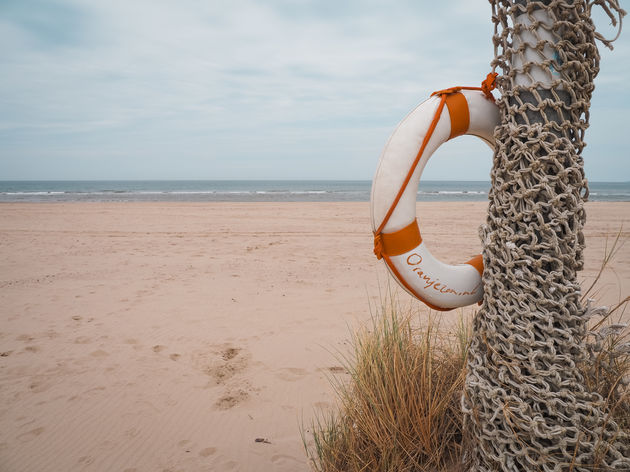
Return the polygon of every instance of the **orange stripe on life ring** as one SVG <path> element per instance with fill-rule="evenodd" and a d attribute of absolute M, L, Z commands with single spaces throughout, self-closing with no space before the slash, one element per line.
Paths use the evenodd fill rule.
<path fill-rule="evenodd" d="M 417 220 L 414 220 L 412 223 L 398 231 L 391 233 L 381 233 L 382 253 L 391 256 L 396 256 L 404 254 L 416 248 L 422 241 Z"/>
<path fill-rule="evenodd" d="M 459 92 L 447 94 L 446 97 L 446 105 L 447 105 L 451 122 L 451 132 L 449 138 L 450 139 L 466 134 L 468 130 L 470 122 L 470 117 L 468 104 L 464 95 Z"/>
<path fill-rule="evenodd" d="M 470 265 L 476 269 L 480 276 L 483 276 L 484 265 L 483 262 L 483 258 L 481 254 L 479 254 L 473 258 L 465 263 L 466 264 Z"/>

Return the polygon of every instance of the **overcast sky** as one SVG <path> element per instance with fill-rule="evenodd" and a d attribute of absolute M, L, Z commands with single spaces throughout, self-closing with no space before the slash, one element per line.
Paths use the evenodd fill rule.
<path fill-rule="evenodd" d="M 435 1 L 305 0 L 0 0 L 0 179 L 372 179 L 381 150 L 396 124 L 432 91 L 454 85 L 478 85 L 488 72 L 492 56 L 490 6 L 486 0 Z M 624 31 L 612 54 L 600 46 L 602 61 L 591 109 L 591 122 L 584 154 L 588 179 L 594 181 L 630 181 L 629 130 L 630 31 Z M 425 179 L 488 180 L 492 152 L 475 138 L 465 137 L 448 143 L 435 154 L 424 175 Z M 605 20 L 597 22 L 607 37 L 615 33 Z"/>

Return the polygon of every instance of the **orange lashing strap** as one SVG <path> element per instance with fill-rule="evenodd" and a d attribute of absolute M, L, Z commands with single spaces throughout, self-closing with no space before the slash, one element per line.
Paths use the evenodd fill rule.
<path fill-rule="evenodd" d="M 418 225 L 415 219 L 411 224 L 393 233 L 380 233 L 379 240 L 379 252 L 376 256 L 380 259 L 383 255 L 392 256 L 396 256 L 404 254 L 417 247 L 422 241 Z"/>
<path fill-rule="evenodd" d="M 459 93 L 462 90 L 478 90 L 483 92 L 488 99 L 495 101 L 491 92 L 495 87 L 495 80 L 498 74 L 493 72 L 487 75 L 486 79 L 482 82 L 481 87 L 454 87 L 438 91 L 432 93 L 431 96 L 439 96 L 440 100 L 431 123 L 418 152 L 394 200 L 380 225 L 374 233 L 374 252 L 378 259 L 381 259 L 383 254 L 387 254 L 384 250 L 386 235 L 381 233 L 399 202 L 437 125 L 442 113 L 444 106 L 447 105 L 451 119 L 451 134 L 449 139 L 464 134 L 468 128 L 469 122 L 469 114 L 467 104 L 463 95 Z M 460 117 L 462 105 L 466 110 L 466 118 Z M 454 96 L 457 98 L 448 98 Z"/>

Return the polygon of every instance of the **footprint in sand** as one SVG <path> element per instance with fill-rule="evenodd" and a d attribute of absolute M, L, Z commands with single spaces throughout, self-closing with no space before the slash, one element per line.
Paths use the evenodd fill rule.
<path fill-rule="evenodd" d="M 16 338 L 17 341 L 30 342 L 34 340 L 35 339 L 33 336 L 25 334 L 22 334 Z"/>
<path fill-rule="evenodd" d="M 216 448 L 212 447 L 208 447 L 206 448 L 205 448 L 199 452 L 199 456 L 204 457 L 208 457 L 216 453 Z"/>
<path fill-rule="evenodd" d="M 156 345 L 152 347 L 153 352 L 157 353 L 161 352 L 166 349 L 166 346 L 162 345 Z"/>
<path fill-rule="evenodd" d="M 140 431 L 138 428 L 134 427 L 133 427 L 124 432 L 124 435 L 129 438 L 133 438 L 137 437 L 140 433 Z"/>
<path fill-rule="evenodd" d="M 230 364 L 223 364 L 218 366 L 208 367 L 205 372 L 209 375 L 214 378 L 215 382 L 220 385 L 224 383 L 235 375 L 238 371 L 237 366 Z"/>
<path fill-rule="evenodd" d="M 334 374 L 346 374 L 349 372 L 344 367 L 338 366 L 332 366 L 327 368 L 328 371 Z"/>
<path fill-rule="evenodd" d="M 302 465 L 302 458 L 299 458 L 292 456 L 284 454 L 276 454 L 271 457 L 271 462 L 276 466 L 291 466 L 296 467 Z"/>
<path fill-rule="evenodd" d="M 226 349 L 221 353 L 222 360 L 228 361 L 234 358 L 238 355 L 241 350 L 242 349 L 230 347 Z"/>
<path fill-rule="evenodd" d="M 247 368 L 250 356 L 243 352 L 241 348 L 223 345 L 221 349 L 213 353 L 204 351 L 193 354 L 193 364 L 203 372 L 214 379 L 216 385 L 222 385 Z"/>
<path fill-rule="evenodd" d="M 45 377 L 40 377 L 42 378 L 35 378 L 29 385 L 29 390 L 34 393 L 41 393 L 47 391 L 51 386 L 51 382 L 47 381 Z"/>
<path fill-rule="evenodd" d="M 297 381 L 301 379 L 308 373 L 307 370 L 299 368 L 284 368 L 279 370 L 276 376 L 278 379 L 286 381 Z"/>
<path fill-rule="evenodd" d="M 44 427 L 39 427 L 24 433 L 20 434 L 15 438 L 22 442 L 27 442 L 31 440 L 40 435 L 44 431 Z"/>
<path fill-rule="evenodd" d="M 83 456 L 79 458 L 78 462 L 79 464 L 88 465 L 93 463 L 95 459 L 91 456 Z"/>
<path fill-rule="evenodd" d="M 106 390 L 106 387 L 102 386 L 98 386 L 89 389 L 85 391 L 85 394 L 90 394 L 99 393 Z"/>
<path fill-rule="evenodd" d="M 247 399 L 252 388 L 248 384 L 247 380 L 242 378 L 242 374 L 248 367 L 252 356 L 243 349 L 230 344 L 224 344 L 212 349 L 194 352 L 192 356 L 192 365 L 212 379 L 205 388 L 210 388 L 218 386 L 222 386 L 225 390 L 215 403 L 215 408 L 223 411 L 234 407 Z"/>
<path fill-rule="evenodd" d="M 228 394 L 222 396 L 215 404 L 216 408 L 220 410 L 227 410 L 232 408 L 244 401 L 250 396 L 247 391 L 240 389 L 233 392 L 226 393 Z"/>
<path fill-rule="evenodd" d="M 177 361 L 181 356 L 181 355 L 177 353 L 173 353 L 169 355 L 169 358 L 174 361 Z"/>
<path fill-rule="evenodd" d="M 93 462 L 94 462 L 94 458 L 91 456 L 81 456 L 83 457 L 79 457 L 79 464 L 89 465 L 90 464 Z"/>

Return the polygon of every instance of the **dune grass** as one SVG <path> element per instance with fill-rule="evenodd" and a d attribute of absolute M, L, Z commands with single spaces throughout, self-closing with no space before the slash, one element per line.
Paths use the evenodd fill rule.
<path fill-rule="evenodd" d="M 607 241 L 601 265 L 595 278 L 589 286 L 583 293 L 582 302 L 587 304 L 587 311 L 591 316 L 590 328 L 585 340 L 585 344 L 589 357 L 580 367 L 586 385 L 589 390 L 600 394 L 604 400 L 608 414 L 619 425 L 620 429 L 630 434 L 630 332 L 627 323 L 621 323 L 630 302 L 630 296 L 625 296 L 615 306 L 594 308 L 595 299 L 587 298 L 592 295 L 597 298 L 598 284 L 602 274 L 626 241 L 621 239 L 622 229 L 621 227 L 609 246 Z"/>
<path fill-rule="evenodd" d="M 463 417 L 460 404 L 465 376 L 467 348 L 470 337 L 470 318 L 475 314 L 471 310 L 468 317 L 461 310 L 458 326 L 450 332 L 442 331 L 437 321 L 439 315 L 430 315 L 422 328 L 414 327 L 414 319 L 420 316 L 409 309 L 403 309 L 391 298 L 373 314 L 370 324 L 351 335 L 351 353 L 341 357 L 350 378 L 332 378 L 338 401 L 338 408 L 335 412 L 320 413 L 309 427 L 309 438 L 303 430 L 304 447 L 316 472 L 405 471 L 463 471 L 461 458 L 464 451 L 462 428 Z M 580 366 L 587 388 L 602 395 L 607 412 L 625 432 L 630 433 L 630 346 L 626 326 L 612 319 L 622 315 L 630 300 L 629 296 L 610 309 L 589 309 L 593 316 L 589 333 L 584 341 L 590 358 Z M 619 246 L 618 235 L 611 248 L 607 250 L 596 282 Z M 594 284 L 585 293 L 585 298 L 592 291 Z"/>
<path fill-rule="evenodd" d="M 458 461 L 462 451 L 462 438 L 460 402 L 465 373 L 466 353 L 468 342 L 468 324 L 463 321 L 455 335 L 444 335 L 431 319 L 422 330 L 413 327 L 411 312 L 402 313 L 396 303 L 390 302 L 375 314 L 370 325 L 353 334 L 351 342 L 353 353 L 343 361 L 350 376 L 349 382 L 333 380 L 339 403 L 339 412 L 319 415 L 311 429 L 312 441 L 306 447 L 315 470 L 325 472 L 435 470 L 442 470 Z"/>

